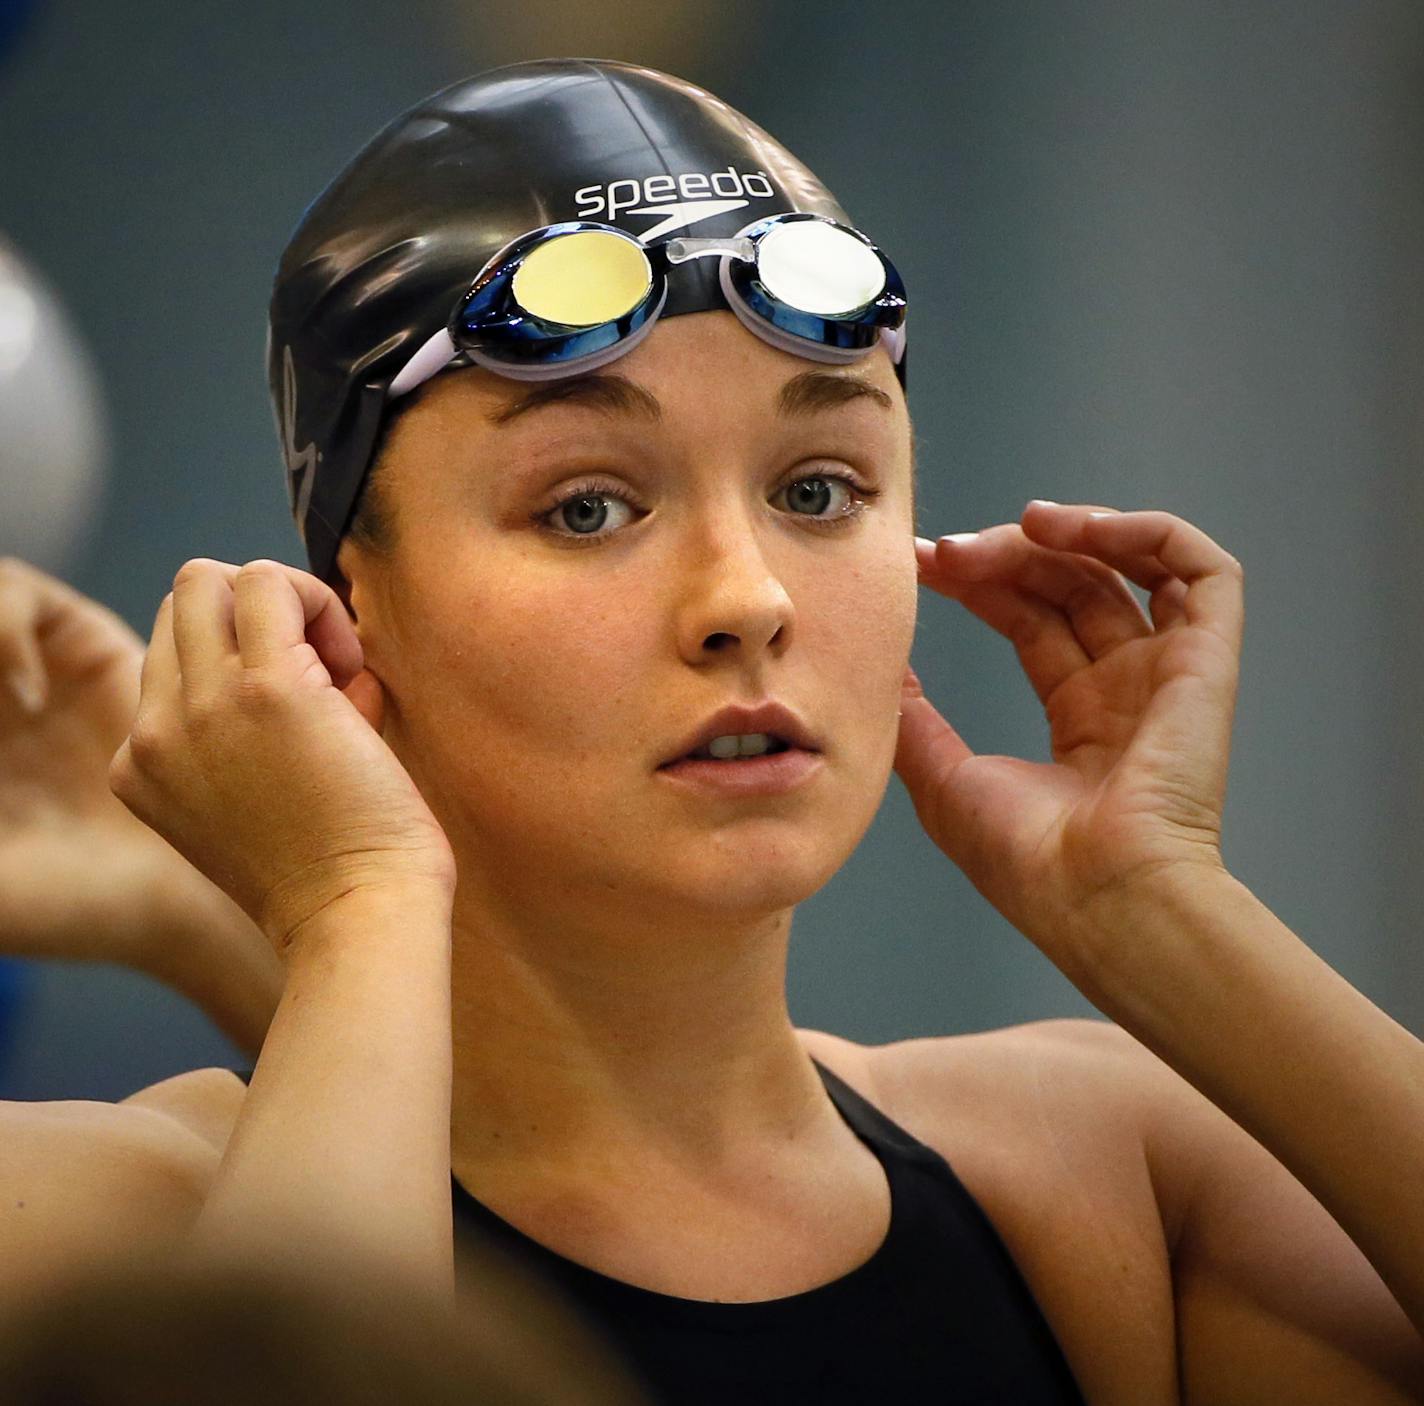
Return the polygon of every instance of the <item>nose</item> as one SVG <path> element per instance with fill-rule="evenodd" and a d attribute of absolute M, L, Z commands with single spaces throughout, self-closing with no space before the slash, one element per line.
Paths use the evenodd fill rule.
<path fill-rule="evenodd" d="M 685 579 L 678 629 L 680 648 L 688 662 L 704 662 L 711 656 L 738 652 L 754 657 L 772 649 L 784 649 L 789 642 L 795 609 L 786 585 L 767 554 L 764 533 L 775 529 L 759 529 L 747 514 L 723 512 L 716 524 L 708 527 L 686 548 Z"/>

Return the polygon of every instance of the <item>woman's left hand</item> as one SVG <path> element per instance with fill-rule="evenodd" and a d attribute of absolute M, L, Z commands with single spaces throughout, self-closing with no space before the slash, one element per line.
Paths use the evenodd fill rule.
<path fill-rule="evenodd" d="M 1241 563 L 1194 526 L 1162 510 L 1125 512 L 1033 501 L 1019 522 L 991 527 L 967 542 L 916 540 L 921 583 L 963 605 L 1009 639 L 1047 715 L 1053 761 L 1041 764 L 1006 756 L 976 755 L 925 696 L 913 670 L 907 670 L 895 766 L 929 835 L 992 904 L 1060 966 L 1083 957 L 1097 904 L 1180 865 L 1221 873 L 1220 833 L 1244 623 Z M 1149 622 L 1122 577 L 1151 592 Z"/>

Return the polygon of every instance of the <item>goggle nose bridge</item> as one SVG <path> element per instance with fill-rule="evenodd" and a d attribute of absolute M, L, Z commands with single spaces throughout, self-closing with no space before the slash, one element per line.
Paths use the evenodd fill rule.
<path fill-rule="evenodd" d="M 701 257 L 717 256 L 725 254 L 749 263 L 756 261 L 756 247 L 752 240 L 744 236 L 721 238 L 692 238 L 676 237 L 667 241 L 662 247 L 666 258 L 670 263 L 679 264 Z"/>

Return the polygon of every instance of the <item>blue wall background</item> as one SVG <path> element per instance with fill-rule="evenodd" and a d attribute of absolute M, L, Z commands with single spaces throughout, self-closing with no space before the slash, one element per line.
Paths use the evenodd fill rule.
<path fill-rule="evenodd" d="M 902 268 L 912 298 L 913 408 L 922 443 L 922 534 L 936 535 L 1015 518 L 1029 496 L 1173 510 L 1200 525 L 1246 564 L 1248 622 L 1225 840 L 1230 866 L 1325 959 L 1405 1026 L 1424 1032 L 1420 915 L 1424 908 L 1424 610 L 1420 427 L 1424 14 L 1413 0 L 1257 1 L 1230 6 L 1114 0 L 867 4 L 750 0 L 501 7 L 416 0 L 317 5 L 61 1 L 39 6 L 0 75 L 0 227 L 56 290 L 87 335 L 103 374 L 115 441 L 111 481 L 95 533 L 63 573 L 147 632 L 174 571 L 189 556 L 302 558 L 286 510 L 262 367 L 265 300 L 277 255 L 304 206 L 369 134 L 426 91 L 496 63 L 558 52 L 629 59 L 683 74 L 747 112 L 804 158 Z M 797 915 L 791 999 L 797 1021 L 871 1041 L 1091 1013 L 1089 1003 L 984 901 L 925 838 L 898 781 L 853 862 Z M 0 1081 L 5 1097 L 113 1097 L 195 1064 L 243 1062 L 201 1015 L 145 978 L 107 968 L 36 968 Z M 933 697 L 977 750 L 1046 757 L 1043 718 L 1007 643 L 947 600 L 925 596 L 914 660 Z"/>

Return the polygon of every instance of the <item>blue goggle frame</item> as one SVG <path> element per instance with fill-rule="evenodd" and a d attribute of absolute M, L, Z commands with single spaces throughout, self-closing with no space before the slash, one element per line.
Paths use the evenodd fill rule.
<path fill-rule="evenodd" d="M 626 354 L 650 332 L 666 304 L 672 267 L 700 257 L 719 257 L 718 280 L 727 305 L 750 331 L 780 349 L 823 362 L 847 363 L 860 359 L 884 339 L 898 372 L 905 350 L 906 294 L 897 270 L 876 245 L 854 228 L 809 212 L 786 212 L 758 219 L 730 237 L 696 238 L 676 236 L 649 246 L 619 227 L 594 221 L 564 221 L 533 230 L 509 242 L 488 261 L 457 304 L 445 328 L 429 339 L 392 380 L 387 395 L 398 397 L 450 365 L 478 365 L 514 379 L 537 380 L 575 375 Z M 611 234 L 635 246 L 648 261 L 648 289 L 629 310 L 609 320 L 589 325 L 572 325 L 538 316 L 520 304 L 514 290 L 515 276 L 524 260 L 546 241 L 583 231 Z M 812 312 L 775 295 L 763 274 L 760 255 L 764 242 L 774 232 L 802 222 L 818 222 L 853 238 L 878 260 L 882 284 L 874 297 L 841 313 Z"/>

